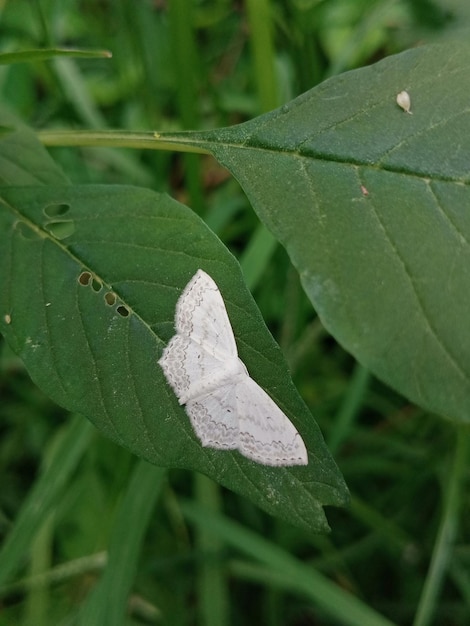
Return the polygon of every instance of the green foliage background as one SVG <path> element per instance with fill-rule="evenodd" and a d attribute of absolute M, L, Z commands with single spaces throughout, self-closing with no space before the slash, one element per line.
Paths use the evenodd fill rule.
<path fill-rule="evenodd" d="M 389 624 L 468 623 L 470 592 L 468 542 L 467 452 L 465 427 L 456 428 L 408 402 L 371 376 L 326 333 L 305 295 L 286 253 L 258 221 L 238 184 L 209 157 L 165 152 L 56 147 L 50 153 L 73 183 L 130 183 L 168 194 L 191 207 L 241 261 L 243 272 L 266 321 L 287 358 L 296 386 L 315 416 L 351 492 L 350 509 L 328 509 L 329 537 L 294 528 L 196 473 L 152 468 L 99 434 L 80 416 L 71 416 L 55 406 L 30 382 L 19 359 L 2 342 L 0 426 L 1 529 L 5 538 L 0 556 L 1 618 L 7 624 L 252 624 Z M 243 122 L 284 103 L 331 76 L 367 64 L 420 42 L 465 38 L 470 16 L 465 2 L 315 1 L 189 2 L 25 2 L 16 0 L 3 6 L 0 23 L 2 52 L 61 46 L 112 50 L 113 59 L 57 58 L 48 62 L 4 66 L 0 75 L 3 102 L 35 128 L 159 130 L 212 129 Z"/>

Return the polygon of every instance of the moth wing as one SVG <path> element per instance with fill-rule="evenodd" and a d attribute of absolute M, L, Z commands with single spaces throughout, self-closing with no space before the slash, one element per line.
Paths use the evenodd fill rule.
<path fill-rule="evenodd" d="M 223 298 L 214 280 L 200 268 L 186 286 L 177 303 L 175 321 L 177 333 L 190 338 L 220 360 L 225 360 L 238 355 L 234 336 Z"/>
<path fill-rule="evenodd" d="M 185 408 L 195 432 L 203 446 L 222 450 L 235 449 L 239 444 L 239 427 L 237 414 L 236 393 L 236 385 L 226 384 L 207 394 L 196 399 L 188 401 Z"/>
<path fill-rule="evenodd" d="M 220 375 L 226 363 L 232 363 L 237 356 L 237 349 L 232 329 L 221 293 L 212 278 L 202 270 L 198 270 L 186 286 L 177 302 L 175 320 L 176 333 L 165 348 L 159 362 L 169 383 L 180 401 L 184 402 L 188 394 L 194 395 L 200 386 L 202 391 L 206 382 Z"/>
<path fill-rule="evenodd" d="M 236 386 L 237 411 L 239 424 L 239 449 L 242 454 L 255 461 L 264 465 L 279 466 L 304 465 L 308 464 L 308 455 L 303 439 L 290 420 L 264 390 L 251 378 L 247 376 Z"/>

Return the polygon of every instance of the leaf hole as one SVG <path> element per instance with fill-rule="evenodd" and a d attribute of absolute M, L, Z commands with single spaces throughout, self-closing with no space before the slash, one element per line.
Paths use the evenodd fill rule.
<path fill-rule="evenodd" d="M 65 203 L 54 203 L 44 207 L 43 211 L 46 216 L 52 218 L 56 217 L 60 217 L 66 214 L 70 209 L 70 205 Z"/>
<path fill-rule="evenodd" d="M 97 293 L 101 291 L 102 287 L 102 283 L 97 279 L 93 276 L 91 272 L 84 270 L 86 271 L 82 271 L 78 277 L 78 281 L 80 285 L 85 286 L 91 286 L 93 290 Z"/>
<path fill-rule="evenodd" d="M 116 309 L 117 313 L 121 316 L 124 317 L 128 317 L 129 315 L 129 311 L 125 306 L 121 305 L 119 305 Z"/>
<path fill-rule="evenodd" d="M 91 273 L 87 271 L 82 271 L 78 278 L 78 280 L 79 284 L 83 286 L 87 286 L 89 285 L 92 278 L 92 277 Z"/>
<path fill-rule="evenodd" d="M 56 220 L 58 221 L 49 222 L 45 226 L 49 233 L 58 240 L 62 240 L 68 237 L 74 233 L 75 229 L 75 223 L 70 220 Z"/>
<path fill-rule="evenodd" d="M 116 303 L 117 298 L 115 293 L 113 292 L 107 292 L 104 297 L 104 299 L 107 305 L 112 306 Z"/>
<path fill-rule="evenodd" d="M 91 284 L 93 290 L 98 293 L 99 292 L 101 291 L 102 287 L 102 283 L 96 279 L 94 278 L 93 277 Z"/>
<path fill-rule="evenodd" d="M 27 240 L 37 240 L 38 236 L 36 232 L 24 222 L 18 222 L 16 227 L 21 237 L 22 237 Z"/>

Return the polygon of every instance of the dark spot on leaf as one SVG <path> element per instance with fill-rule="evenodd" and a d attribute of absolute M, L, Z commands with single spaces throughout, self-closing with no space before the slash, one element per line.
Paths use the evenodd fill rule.
<path fill-rule="evenodd" d="M 95 292 L 100 292 L 102 288 L 102 283 L 96 279 L 94 278 L 93 277 L 91 284 L 92 287 Z"/>
<path fill-rule="evenodd" d="M 122 316 L 122 317 L 126 317 L 129 316 L 129 311 L 125 306 L 121 305 L 119 306 L 118 306 L 116 310 L 118 314 Z"/>
<path fill-rule="evenodd" d="M 55 203 L 47 206 L 43 209 L 45 215 L 50 218 L 59 217 L 65 215 L 70 209 L 70 205 L 63 203 Z"/>
<path fill-rule="evenodd" d="M 107 292 L 104 297 L 105 301 L 107 305 L 112 306 L 116 303 L 116 294 L 113 292 Z"/>
<path fill-rule="evenodd" d="M 89 285 L 92 277 L 90 272 L 86 271 L 82 271 L 78 278 L 79 285 L 80 283 L 83 287 Z"/>
<path fill-rule="evenodd" d="M 45 227 L 52 236 L 59 240 L 64 239 L 72 235 L 75 230 L 75 222 L 68 220 L 58 220 L 45 224 Z"/>

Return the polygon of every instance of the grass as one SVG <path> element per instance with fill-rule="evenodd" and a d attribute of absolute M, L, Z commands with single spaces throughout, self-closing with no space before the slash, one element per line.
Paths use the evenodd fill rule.
<path fill-rule="evenodd" d="M 286 254 L 260 224 L 237 184 L 208 157 L 146 151 L 57 147 L 51 152 L 73 182 L 131 183 L 167 191 L 202 215 L 241 262 L 246 280 L 291 365 L 297 387 L 312 410 L 352 492 L 351 508 L 327 511 L 332 532 L 329 536 L 311 536 L 265 515 L 253 505 L 202 477 L 177 470 L 168 472 L 147 465 L 98 435 L 82 417 L 67 415 L 39 392 L 5 343 L 1 343 L 0 378 L 0 525 L 5 556 L 0 566 L 0 624 L 173 624 L 229 625 L 380 624 L 467 624 L 470 608 L 468 525 L 469 502 L 464 489 L 468 476 L 468 435 L 466 427 L 457 427 L 410 404 L 366 372 L 326 333 L 303 292 Z M 112 59 L 65 59 L 0 67 L 2 99 L 35 128 L 162 130 L 218 127 L 240 122 L 279 105 L 331 75 L 366 64 L 424 39 L 451 36 L 454 22 L 431 2 L 300 1 L 195 2 L 29 2 L 19 0 L 2 4 L 2 52 L 61 46 L 112 50 Z M 139 500 L 139 485 L 150 482 L 155 485 L 155 501 Z M 427 30 L 418 11 L 428 15 Z"/>

